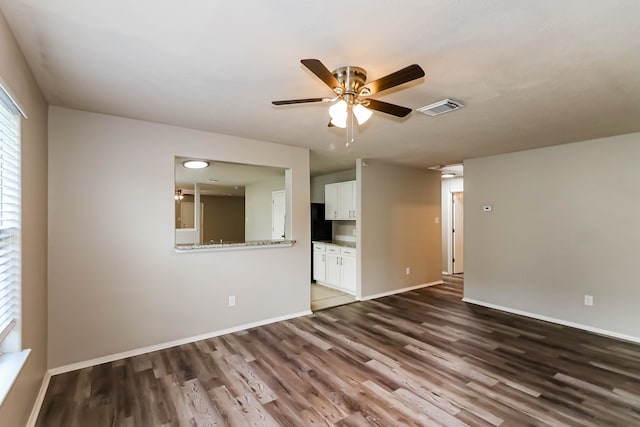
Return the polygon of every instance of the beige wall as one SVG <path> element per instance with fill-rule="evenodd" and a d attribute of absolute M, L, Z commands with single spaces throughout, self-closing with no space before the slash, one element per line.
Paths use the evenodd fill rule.
<path fill-rule="evenodd" d="M 282 316 L 307 311 L 309 307 L 310 236 L 309 197 L 309 151 L 305 149 L 109 116 L 51 107 L 49 119 L 49 309 L 49 367 L 54 367 Z M 176 156 L 200 158 L 291 168 L 292 238 L 298 241 L 293 247 L 186 253 L 174 253 L 174 162 Z M 140 158 L 145 158 L 145 173 L 139 173 Z M 101 194 L 99 198 L 81 198 L 78 194 Z M 236 296 L 236 307 L 228 307 L 228 298 Z M 121 191 L 137 187 L 140 191 Z"/>
<path fill-rule="evenodd" d="M 213 196 L 201 196 L 201 200 L 204 204 L 203 232 L 204 236 L 204 242 L 208 242 L 212 240 L 216 241 L 239 242 L 244 241 L 245 229 L 245 205 L 243 197 Z"/>
<path fill-rule="evenodd" d="M 465 297 L 492 304 L 630 336 L 640 339 L 640 313 L 637 308 L 640 297 L 640 278 L 635 267 L 640 249 L 640 133 L 465 161 Z M 585 294 L 594 295 L 594 307 L 588 307 L 582 303 Z M 493 212 L 483 212 L 482 205 L 493 205 Z"/>
<path fill-rule="evenodd" d="M 311 179 L 311 203 L 325 203 L 325 184 L 355 180 L 356 178 L 356 168 L 327 174 L 314 176 Z"/>
<path fill-rule="evenodd" d="M 16 382 L 0 408 L 0 426 L 21 426 L 25 424 L 31 410 L 46 369 L 47 347 L 47 276 L 47 105 L 16 43 L 2 14 L 0 12 L 0 82 L 11 94 L 21 106 L 29 118 L 21 124 L 22 154 L 22 313 L 22 348 L 31 348 L 32 352 Z"/>
<path fill-rule="evenodd" d="M 263 181 L 245 186 L 245 214 L 246 218 L 245 233 L 245 237 L 247 241 L 258 240 L 270 240 L 272 237 L 272 192 L 277 191 L 285 190 L 285 178 L 284 175 L 282 177 Z"/>
<path fill-rule="evenodd" d="M 435 218 L 440 216 L 441 179 L 438 171 L 425 171 L 393 165 L 379 161 L 368 161 L 369 166 L 365 167 L 358 165 L 359 202 L 357 227 L 359 259 L 361 264 L 360 286 L 362 297 L 441 280 L 441 225 L 435 222 Z M 410 267 L 411 271 L 410 275 L 405 274 L 405 267 Z"/>
<path fill-rule="evenodd" d="M 216 196 L 209 196 L 201 195 L 201 202 L 204 206 L 203 225 L 203 242 L 218 241 L 221 239 L 225 242 L 239 242 L 244 241 L 245 231 L 245 206 L 244 197 Z M 179 220 L 180 212 L 180 201 L 175 201 L 175 224 L 177 229 L 180 224 Z M 185 195 L 182 201 L 193 202 L 194 198 L 193 195 Z"/>

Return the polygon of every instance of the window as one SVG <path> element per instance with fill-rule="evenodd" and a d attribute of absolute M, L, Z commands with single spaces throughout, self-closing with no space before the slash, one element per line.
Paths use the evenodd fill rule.
<path fill-rule="evenodd" d="M 20 319 L 20 286 L 21 282 L 20 195 L 20 113 L 11 100 L 0 87 L 0 352 L 7 350 L 6 345 L 11 332 L 18 326 Z"/>

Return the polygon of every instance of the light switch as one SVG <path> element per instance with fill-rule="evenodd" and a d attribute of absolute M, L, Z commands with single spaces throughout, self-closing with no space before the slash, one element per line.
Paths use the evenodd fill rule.
<path fill-rule="evenodd" d="M 434 222 L 435 220 L 435 224 L 439 224 L 440 223 L 440 219 L 439 217 L 435 217 Z"/>

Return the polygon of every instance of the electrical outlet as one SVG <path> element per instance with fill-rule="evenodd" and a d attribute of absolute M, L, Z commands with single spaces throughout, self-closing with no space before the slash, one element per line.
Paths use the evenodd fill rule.
<path fill-rule="evenodd" d="M 594 299 L 592 295 L 584 295 L 584 305 L 589 306 L 593 306 L 594 304 Z"/>
<path fill-rule="evenodd" d="M 236 302 L 235 296 L 229 296 L 228 299 L 228 306 L 231 307 L 235 306 Z"/>
<path fill-rule="evenodd" d="M 438 224 L 440 223 L 440 219 L 439 217 L 435 217 L 434 222 L 436 223 L 434 224 Z"/>
<path fill-rule="evenodd" d="M 353 236 L 356 236 L 356 230 L 357 229 L 353 228 L 352 233 Z"/>
<path fill-rule="evenodd" d="M 405 272 L 406 275 L 410 275 L 410 267 L 406 267 Z"/>

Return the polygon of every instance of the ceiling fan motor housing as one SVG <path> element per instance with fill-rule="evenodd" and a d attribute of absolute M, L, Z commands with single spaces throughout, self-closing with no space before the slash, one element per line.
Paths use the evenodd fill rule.
<path fill-rule="evenodd" d="M 334 88 L 334 91 L 339 95 L 343 94 L 346 95 L 358 96 L 360 88 L 366 83 L 367 74 L 363 68 L 352 66 L 344 66 L 333 71 L 332 73 L 344 88 Z M 343 89 L 345 93 L 342 93 Z"/>

